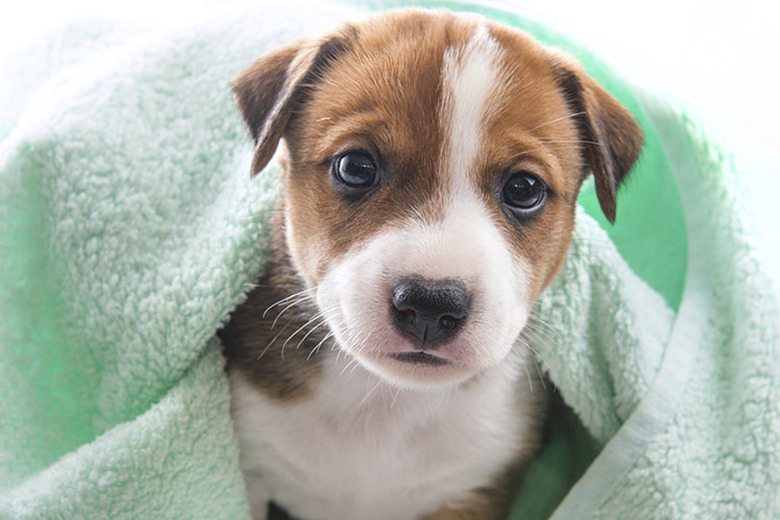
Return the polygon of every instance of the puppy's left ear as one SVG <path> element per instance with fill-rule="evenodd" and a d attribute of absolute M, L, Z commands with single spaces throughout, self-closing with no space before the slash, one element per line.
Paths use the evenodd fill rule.
<path fill-rule="evenodd" d="M 582 142 L 586 164 L 594 176 L 597 195 L 602 211 L 610 222 L 614 223 L 616 215 L 616 195 L 618 187 L 629 172 L 639 156 L 644 139 L 638 124 L 630 112 L 575 64 L 567 63 L 556 67 L 558 85 L 575 116 L 579 128 L 580 138 Z"/>
<path fill-rule="evenodd" d="M 302 40 L 282 48 L 260 58 L 233 82 L 233 89 L 238 107 L 256 144 L 252 165 L 252 175 L 259 173 L 271 159 L 294 111 L 305 98 L 306 90 L 314 86 L 328 66 L 350 47 L 350 42 L 357 30 L 349 25 L 339 31 L 318 39 Z"/>

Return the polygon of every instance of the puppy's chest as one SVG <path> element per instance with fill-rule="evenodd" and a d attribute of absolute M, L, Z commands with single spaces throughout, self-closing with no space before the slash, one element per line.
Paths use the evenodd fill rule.
<path fill-rule="evenodd" d="M 251 502 L 274 500 L 295 516 L 304 519 L 383 519 L 412 519 L 431 512 L 448 502 L 466 498 L 470 490 L 489 485 L 517 455 L 522 446 L 524 419 L 516 414 L 519 406 L 509 374 L 499 374 L 489 383 L 474 383 L 470 388 L 434 394 L 390 388 L 359 368 L 343 372 L 338 362 L 327 369 L 324 381 L 310 398 L 293 404 L 282 404 L 249 387 L 236 372 L 231 375 L 233 390 L 233 410 L 241 453 L 241 458 Z M 254 504 L 253 511 L 263 507 Z"/>

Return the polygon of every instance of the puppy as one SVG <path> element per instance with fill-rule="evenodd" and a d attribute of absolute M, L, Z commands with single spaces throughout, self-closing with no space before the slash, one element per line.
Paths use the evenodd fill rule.
<path fill-rule="evenodd" d="M 629 112 L 564 55 L 548 50 L 523 33 L 476 16 L 414 10 L 392 12 L 287 46 L 260 59 L 233 83 L 238 105 L 256 143 L 251 173 L 258 174 L 279 148 L 283 170 L 268 270 L 221 332 L 232 391 L 232 409 L 252 515 L 263 520 L 271 502 L 303 520 L 500 519 L 507 514 L 516 475 L 537 447 L 544 400 L 523 332 L 535 301 L 559 270 L 571 238 L 578 189 L 592 171 L 600 204 L 609 221 L 615 219 L 616 189 L 639 155 L 643 135 Z"/>

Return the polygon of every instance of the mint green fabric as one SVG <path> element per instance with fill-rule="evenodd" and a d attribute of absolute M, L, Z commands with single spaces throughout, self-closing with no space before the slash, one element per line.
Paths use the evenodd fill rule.
<path fill-rule="evenodd" d="M 250 180 L 251 144 L 233 104 L 229 81 L 263 51 L 365 12 L 351 4 L 289 2 L 283 6 L 201 13 L 200 21 L 155 28 L 119 21 L 83 21 L 60 30 L 0 70 L 6 96 L 0 103 L 0 518 L 246 518 L 248 513 L 229 414 L 228 390 L 216 331 L 264 267 L 269 217 L 275 195 L 275 166 Z M 635 113 L 648 141 L 629 182 L 620 190 L 617 223 L 612 227 L 601 218 L 591 185 L 583 191 L 573 242 L 560 276 L 540 300 L 529 334 L 541 366 L 555 387 L 545 445 L 519 485 L 511 519 L 776 518 L 780 516 L 780 377 L 778 273 L 770 271 L 751 219 L 778 219 L 780 213 L 752 215 L 748 179 L 778 179 L 778 162 L 753 156 L 749 164 L 767 168 L 743 177 L 738 151 L 716 142 L 695 116 L 621 79 L 595 57 L 554 31 L 511 12 L 473 4 L 426 4 L 476 11 L 524 29 L 574 54 L 597 79 Z M 375 1 L 371 10 L 397 5 Z"/>

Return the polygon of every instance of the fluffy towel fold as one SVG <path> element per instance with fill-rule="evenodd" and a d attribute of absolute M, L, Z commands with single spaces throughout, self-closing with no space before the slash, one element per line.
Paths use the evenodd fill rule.
<path fill-rule="evenodd" d="M 0 518 L 243 518 L 248 514 L 229 413 L 229 398 L 216 331 L 263 269 L 276 184 L 273 170 L 250 180 L 251 145 L 234 107 L 229 82 L 263 51 L 361 14 L 351 4 L 294 3 L 204 14 L 201 22 L 159 30 L 125 23 L 87 21 L 65 28 L 0 71 L 15 96 L 0 100 L 0 513 Z M 528 337 L 556 393 L 543 447 L 519 487 L 511 518 L 777 518 L 780 514 L 780 377 L 778 273 L 767 272 L 759 237 L 749 220 L 750 200 L 734 160 L 690 115 L 621 80 L 593 57 L 546 28 L 514 14 L 486 7 L 448 3 L 449 7 L 477 11 L 532 32 L 544 41 L 574 51 L 595 77 L 636 113 L 648 144 L 620 199 L 616 226 L 605 226 L 591 186 L 582 193 L 573 243 L 560 276 L 540 301 Z M 778 179 L 777 162 L 767 164 L 766 178 Z"/>

